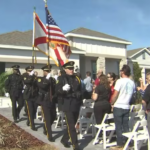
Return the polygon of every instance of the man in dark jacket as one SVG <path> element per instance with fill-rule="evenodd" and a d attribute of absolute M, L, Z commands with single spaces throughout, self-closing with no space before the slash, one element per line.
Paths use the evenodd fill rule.
<path fill-rule="evenodd" d="M 21 66 L 15 65 L 11 67 L 13 68 L 13 74 L 9 75 L 8 78 L 5 83 L 5 88 L 7 93 L 6 94 L 7 98 L 10 94 L 10 98 L 12 102 L 12 111 L 14 122 L 17 123 L 17 119 L 19 119 L 19 115 L 22 108 L 24 104 L 22 92 L 23 88 L 22 78 L 20 74 L 19 67 Z M 18 107 L 17 105 L 18 102 Z"/>
<path fill-rule="evenodd" d="M 26 66 L 27 74 L 23 79 L 25 86 L 24 94 L 24 98 L 26 103 L 27 111 L 28 118 L 27 122 L 27 126 L 29 126 L 30 125 L 32 130 L 36 131 L 35 125 L 34 122 L 34 118 L 36 113 L 37 105 L 36 101 L 38 94 L 38 88 L 36 82 L 37 84 L 36 80 L 36 76 L 34 74 L 34 69 L 33 71 L 34 67 L 32 66 L 28 66 L 27 68 Z"/>
<path fill-rule="evenodd" d="M 71 61 L 63 65 L 64 71 L 65 69 L 66 74 L 60 76 L 56 84 L 56 91 L 58 95 L 58 96 L 62 96 L 63 98 L 62 110 L 64 111 L 66 119 L 67 127 L 67 128 L 64 132 L 64 134 L 61 140 L 61 142 L 64 146 L 65 147 L 69 147 L 68 141 L 70 137 L 70 139 L 73 146 L 73 150 L 79 150 L 78 142 L 77 137 L 76 128 L 75 130 L 75 125 L 77 121 L 81 104 L 82 104 L 82 100 L 81 95 L 82 95 L 81 90 L 81 83 L 80 79 L 76 76 L 74 74 L 74 63 L 75 62 Z"/>

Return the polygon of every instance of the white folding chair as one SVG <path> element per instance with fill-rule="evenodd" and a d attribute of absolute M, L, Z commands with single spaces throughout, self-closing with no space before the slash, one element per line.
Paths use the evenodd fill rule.
<path fill-rule="evenodd" d="M 129 128 L 132 130 L 137 121 L 144 120 L 145 120 L 145 112 L 146 111 L 142 110 L 138 112 L 130 112 L 129 117 Z"/>
<path fill-rule="evenodd" d="M 114 134 L 115 130 L 115 123 L 106 123 L 107 121 L 114 118 L 113 114 L 105 114 L 104 118 L 103 119 L 101 124 L 97 125 L 94 126 L 99 129 L 98 130 L 98 131 L 95 137 L 93 144 L 94 146 L 97 142 L 98 140 L 99 142 L 99 135 L 102 130 L 103 132 L 103 148 L 106 149 L 106 148 L 112 146 L 114 146 L 118 143 L 114 142 L 110 143 L 111 140 Z M 107 139 L 106 133 L 107 131 L 111 131 L 110 135 L 109 135 Z"/>
<path fill-rule="evenodd" d="M 137 111 L 141 111 L 143 107 L 142 108 L 142 104 L 138 104 L 136 105 L 131 105 L 130 108 L 130 112 Z"/>
<path fill-rule="evenodd" d="M 36 115 L 36 119 L 42 119 L 41 122 L 43 122 L 43 118 L 41 108 L 41 106 L 38 106 L 37 109 Z"/>
<path fill-rule="evenodd" d="M 78 121 L 79 125 L 80 139 L 82 139 L 84 135 L 85 136 L 93 135 L 93 133 L 91 134 L 87 134 L 87 133 L 89 129 L 91 124 L 92 124 L 93 127 L 93 121 L 92 123 L 93 119 L 93 116 L 94 118 L 93 113 L 93 108 L 87 108 L 83 106 L 80 108 L 79 118 Z M 90 114 L 92 115 L 89 117 L 87 117 L 88 112 Z M 83 131 L 84 129 L 84 133 Z"/>
<path fill-rule="evenodd" d="M 61 123 L 61 128 L 63 131 L 64 127 L 65 117 L 64 112 L 60 111 L 61 112 L 57 112 L 57 118 L 55 126 L 55 128 L 58 128 L 59 123 Z"/>
<path fill-rule="evenodd" d="M 129 145 L 132 139 L 134 142 L 134 150 L 140 150 L 141 147 L 145 140 L 148 140 L 148 150 L 150 150 L 150 139 L 147 127 L 147 122 L 146 120 L 142 120 L 137 122 L 136 123 L 132 131 L 133 132 L 123 133 L 123 136 L 127 137 L 128 139 L 123 149 L 123 150 L 127 150 Z M 141 129 L 142 127 L 142 131 Z"/>

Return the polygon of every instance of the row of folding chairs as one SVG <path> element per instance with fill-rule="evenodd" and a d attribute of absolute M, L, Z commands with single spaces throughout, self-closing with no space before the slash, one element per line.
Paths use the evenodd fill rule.
<path fill-rule="evenodd" d="M 139 108 L 139 111 L 130 112 L 129 122 L 131 122 L 130 131 L 129 133 L 124 133 L 123 136 L 126 136 L 128 139 L 124 147 L 124 150 L 127 150 L 130 142 L 132 141 L 130 140 L 134 140 L 134 149 L 137 150 L 142 146 L 143 142 L 143 141 L 148 140 L 148 147 L 150 147 L 149 142 L 149 136 L 148 131 L 146 125 L 147 127 L 147 122 L 145 118 L 145 111 L 141 109 L 141 111 Z M 99 138 L 100 133 L 103 131 L 103 137 L 101 138 L 104 140 L 99 143 L 103 144 L 103 148 L 106 149 L 108 147 L 114 146 L 118 143 L 114 142 L 110 143 L 111 140 L 114 135 L 115 131 L 115 125 L 112 121 L 113 117 L 114 118 L 113 114 L 105 114 L 105 115 L 101 124 L 99 125 L 95 125 L 95 126 L 98 130 L 94 140 L 93 143 L 94 146 L 100 139 Z M 107 132 L 111 133 L 107 136 Z M 112 123 L 108 123 L 110 122 L 110 119 Z M 139 141 L 141 142 L 136 142 Z M 134 134 L 135 133 L 137 134 Z"/>

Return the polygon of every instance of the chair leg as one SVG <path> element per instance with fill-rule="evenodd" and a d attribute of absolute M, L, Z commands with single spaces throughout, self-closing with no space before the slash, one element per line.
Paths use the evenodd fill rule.
<path fill-rule="evenodd" d="M 134 141 L 134 150 L 138 150 L 138 144 L 136 138 Z"/>
<path fill-rule="evenodd" d="M 98 137 L 101 131 L 102 127 L 100 127 L 97 132 L 97 133 L 93 142 L 93 145 L 95 145 L 97 140 L 98 140 Z"/>
<path fill-rule="evenodd" d="M 107 146 L 106 139 L 106 131 L 104 127 L 103 129 L 103 148 L 106 149 L 106 144 Z"/>
<path fill-rule="evenodd" d="M 130 142 L 131 140 L 131 138 L 129 138 L 126 143 L 123 149 L 123 150 L 127 150 Z"/>
<path fill-rule="evenodd" d="M 56 129 L 58 126 L 59 121 L 60 119 L 60 115 L 59 114 L 56 122 L 55 127 Z"/>
<path fill-rule="evenodd" d="M 107 142 L 109 143 L 111 141 L 112 137 L 113 136 L 115 131 L 113 130 L 112 130 L 108 138 Z"/>
<path fill-rule="evenodd" d="M 148 150 L 150 150 L 150 138 L 148 138 Z"/>

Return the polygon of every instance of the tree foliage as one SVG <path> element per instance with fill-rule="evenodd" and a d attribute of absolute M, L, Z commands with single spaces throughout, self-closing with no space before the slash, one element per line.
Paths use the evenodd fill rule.
<path fill-rule="evenodd" d="M 6 78 L 7 80 L 8 75 L 10 75 L 10 72 L 3 72 L 5 73 L 1 73 L 0 76 L 0 96 L 4 96 L 5 90 L 4 91 L 5 84 Z"/>
<path fill-rule="evenodd" d="M 138 63 L 136 62 L 133 63 L 133 68 L 134 80 L 136 83 L 140 80 L 138 79 L 141 78 L 141 70 L 143 69 L 140 68 Z"/>

